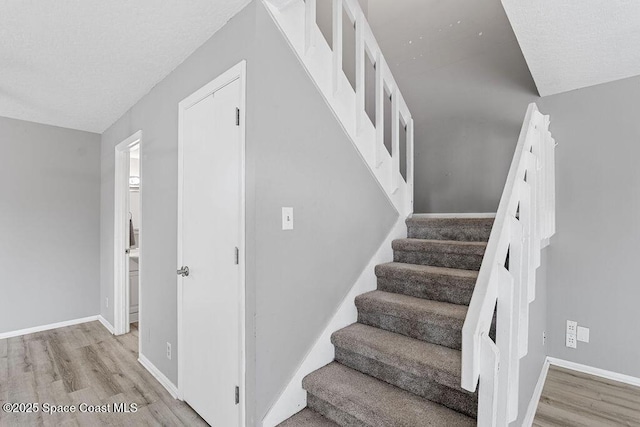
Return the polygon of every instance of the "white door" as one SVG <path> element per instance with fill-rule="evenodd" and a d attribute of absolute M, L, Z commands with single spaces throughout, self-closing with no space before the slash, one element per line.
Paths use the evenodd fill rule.
<path fill-rule="evenodd" d="M 183 368 L 180 383 L 183 399 L 214 427 L 239 426 L 240 416 L 237 387 L 241 386 L 241 297 L 240 268 L 237 251 L 241 248 L 242 158 L 242 144 L 237 112 L 240 105 L 241 88 L 240 80 L 236 79 L 193 105 L 184 111 L 182 121 L 183 149 L 182 202 L 182 261 L 189 269 L 189 274 L 182 279 L 182 309 L 180 361 Z"/>

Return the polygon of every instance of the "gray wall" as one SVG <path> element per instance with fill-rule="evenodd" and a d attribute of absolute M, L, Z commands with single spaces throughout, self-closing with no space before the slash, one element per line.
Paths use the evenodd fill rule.
<path fill-rule="evenodd" d="M 98 314 L 99 277 L 100 135 L 0 117 L 0 140 L 2 147 L 0 158 L 0 268 L 2 275 L 0 282 L 0 333 L 91 316 Z"/>
<path fill-rule="evenodd" d="M 604 369 L 640 377 L 640 317 L 638 309 L 640 298 L 636 267 L 640 254 L 640 222 L 637 215 L 640 210 L 640 170 L 637 166 L 640 155 L 640 76 L 615 82 L 544 98 L 539 101 L 540 110 L 551 116 L 553 133 L 559 145 L 556 150 L 557 196 L 557 233 L 549 249 L 549 301 L 548 318 L 550 355 Z M 578 350 L 564 347 L 564 332 L 567 318 L 591 329 L 590 344 L 578 343 Z"/>
<path fill-rule="evenodd" d="M 114 145 L 142 128 L 141 161 L 143 187 L 142 208 L 143 239 L 141 252 L 142 308 L 141 320 L 142 352 L 172 381 L 177 381 L 177 357 L 170 361 L 165 357 L 165 343 L 177 341 L 176 319 L 177 171 L 177 106 L 178 102 L 241 60 L 247 59 L 247 258 L 247 319 L 249 425 L 260 422 L 285 386 L 360 273 L 393 225 L 398 216 L 260 2 L 253 2 L 207 42 L 102 135 L 102 298 L 112 295 L 113 189 Z M 281 206 L 293 206 L 295 210 L 295 231 L 281 232 Z M 113 314 L 102 305 L 102 312 L 112 320 Z"/>
<path fill-rule="evenodd" d="M 444 2 L 437 0 L 404 0 L 400 2 L 389 2 L 385 0 L 370 0 L 368 9 L 372 28 L 415 121 L 415 211 L 429 213 L 466 212 L 495 212 L 506 177 L 527 104 L 537 97 L 536 88 L 505 13 L 499 0 L 451 0 Z"/>

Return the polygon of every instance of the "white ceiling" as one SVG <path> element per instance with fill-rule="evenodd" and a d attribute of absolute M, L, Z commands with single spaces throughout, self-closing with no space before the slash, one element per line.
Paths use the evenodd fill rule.
<path fill-rule="evenodd" d="M 0 116 L 101 133 L 218 30 L 251 0 L 107 0 L 76 0 L 30 1 L 0 0 Z"/>
<path fill-rule="evenodd" d="M 571 1 L 545 0 L 528 1 L 518 0 L 502 0 L 505 9 L 541 96 L 554 94 L 633 76 L 640 75 L 640 0 L 575 0 Z"/>

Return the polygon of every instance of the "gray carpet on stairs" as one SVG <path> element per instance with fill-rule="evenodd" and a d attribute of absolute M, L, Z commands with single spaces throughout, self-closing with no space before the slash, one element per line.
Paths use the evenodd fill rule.
<path fill-rule="evenodd" d="M 477 271 L 466 270 L 392 262 L 376 266 L 375 271 L 377 278 L 378 290 L 407 295 L 420 298 L 465 305 L 469 304 L 478 275 Z"/>
<path fill-rule="evenodd" d="M 429 426 L 474 426 L 477 413 L 477 393 L 470 393 L 460 388 L 461 346 L 461 331 L 494 219 L 478 218 L 416 218 L 407 219 L 408 238 L 393 241 L 394 261 L 375 267 L 379 289 L 359 296 L 355 300 L 359 322 L 333 333 L 331 339 L 335 349 L 335 361 L 303 378 L 303 387 L 307 392 L 307 408 L 279 425 L 286 427 L 309 426 L 313 427 L 344 426 L 412 427 Z"/>
<path fill-rule="evenodd" d="M 356 297 L 355 303 L 358 310 L 358 322 L 429 342 L 457 349 L 461 349 L 461 332 L 467 312 L 467 306 L 446 303 L 379 291 L 373 291 Z"/>
<path fill-rule="evenodd" d="M 417 216 L 407 220 L 408 236 L 410 238 L 437 240 L 476 241 L 488 241 L 494 220 L 494 218 L 426 218 Z"/>

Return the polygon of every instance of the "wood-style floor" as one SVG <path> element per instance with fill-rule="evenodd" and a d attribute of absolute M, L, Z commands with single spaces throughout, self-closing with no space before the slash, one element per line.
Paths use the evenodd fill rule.
<path fill-rule="evenodd" d="M 533 424 L 539 427 L 575 427 L 632 426 L 640 426 L 640 388 L 614 381 L 551 365 L 546 379 Z"/>
<path fill-rule="evenodd" d="M 138 331 L 134 326 L 130 334 L 114 337 L 98 322 L 92 322 L 8 339 L 0 340 L 0 426 L 92 426 L 208 426 L 187 404 L 173 398 L 138 361 Z M 5 413 L 1 406 L 7 403 L 33 403 L 57 405 L 75 405 L 77 409 L 81 403 L 89 405 L 111 405 L 115 403 L 136 403 L 138 408 L 136 413 L 68 413 L 46 414 L 40 409 L 37 413 L 25 414 Z"/>

